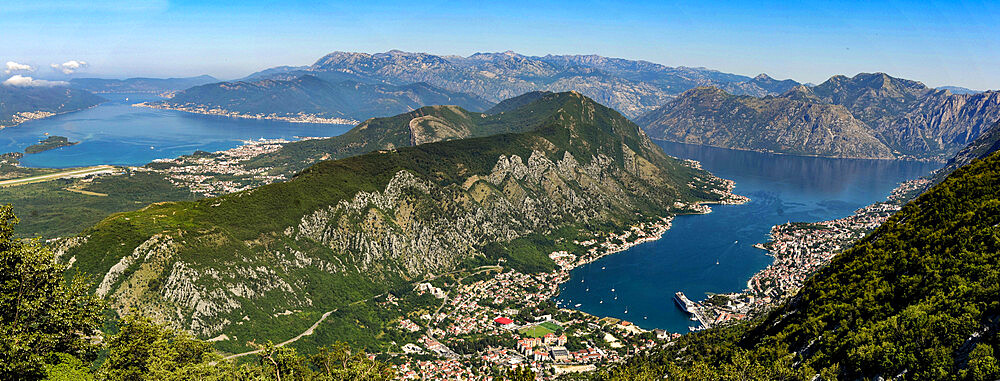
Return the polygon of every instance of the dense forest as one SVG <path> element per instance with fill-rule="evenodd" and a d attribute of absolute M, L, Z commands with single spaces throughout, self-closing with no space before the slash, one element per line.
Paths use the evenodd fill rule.
<path fill-rule="evenodd" d="M 599 379 L 616 380 L 651 379 L 727 379 L 739 380 L 818 379 L 994 380 L 1000 377 L 998 328 L 1000 321 L 1000 229 L 1000 154 L 995 154 L 954 171 L 947 179 L 908 204 L 891 219 L 812 277 L 793 300 L 759 320 L 733 327 L 687 335 L 659 352 L 643 355 L 599 375 Z"/>

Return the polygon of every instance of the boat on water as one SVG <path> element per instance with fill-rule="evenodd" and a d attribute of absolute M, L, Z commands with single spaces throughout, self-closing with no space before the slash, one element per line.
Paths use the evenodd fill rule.
<path fill-rule="evenodd" d="M 578 303 L 574 305 L 576 306 L 574 307 L 579 307 L 583 304 Z"/>
<path fill-rule="evenodd" d="M 693 315 L 696 304 L 686 297 L 686 296 L 683 292 L 677 291 L 674 296 L 674 300 L 681 309 L 683 311 Z"/>

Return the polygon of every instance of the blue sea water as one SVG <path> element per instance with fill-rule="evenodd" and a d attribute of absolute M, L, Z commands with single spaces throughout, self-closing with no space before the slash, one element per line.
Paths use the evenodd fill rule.
<path fill-rule="evenodd" d="M 240 145 L 242 140 L 265 138 L 278 138 L 293 139 L 297 137 L 318 136 L 326 137 L 341 135 L 353 126 L 342 125 L 289 123 L 285 122 L 241 119 L 193 114 L 184 112 L 135 107 L 131 104 L 161 99 L 148 94 L 101 94 L 110 101 L 89 109 L 28 122 L 0 130 L 0 153 L 21 151 L 49 135 L 65 136 L 79 144 L 25 156 L 21 161 L 23 166 L 60 168 L 103 164 L 124 165 L 142 165 L 158 158 L 172 158 L 192 153 L 197 150 L 214 151 L 229 149 Z"/>
<path fill-rule="evenodd" d="M 752 201 L 744 205 L 713 205 L 711 214 L 678 216 L 662 239 L 640 245 L 573 270 L 569 281 L 563 284 L 558 299 L 565 307 L 580 304 L 579 310 L 599 316 L 610 316 L 631 321 L 646 329 L 659 328 L 683 334 L 693 322 L 675 306 L 671 296 L 680 290 L 693 299 L 701 299 L 708 293 L 723 293 L 743 290 L 751 276 L 771 263 L 773 259 L 751 245 L 767 241 L 770 229 L 773 225 L 794 221 L 820 221 L 844 217 L 861 207 L 884 199 L 899 182 L 924 176 L 941 164 L 877 160 L 834 159 L 768 154 L 665 142 L 658 142 L 669 155 L 701 161 L 704 168 L 719 176 L 736 181 L 735 193 L 750 197 Z"/>

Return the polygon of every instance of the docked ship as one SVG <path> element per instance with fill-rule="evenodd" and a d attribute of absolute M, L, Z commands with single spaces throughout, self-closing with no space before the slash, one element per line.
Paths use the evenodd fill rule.
<path fill-rule="evenodd" d="M 695 303 L 688 299 L 683 292 L 676 292 L 674 296 L 674 300 L 681 309 L 685 312 L 690 314 L 694 314 L 695 310 Z"/>

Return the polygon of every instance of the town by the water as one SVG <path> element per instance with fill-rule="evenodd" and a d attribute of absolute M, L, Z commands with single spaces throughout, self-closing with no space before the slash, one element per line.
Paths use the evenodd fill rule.
<path fill-rule="evenodd" d="M 400 351 L 376 354 L 394 365 L 403 379 L 456 379 L 493 380 L 497 366 L 527 366 L 547 379 L 566 373 L 592 371 L 602 364 L 618 362 L 644 350 L 666 345 L 683 333 L 639 326 L 631 321 L 591 315 L 555 302 L 561 284 L 569 280 L 571 270 L 607 255 L 619 253 L 639 244 L 658 239 L 671 227 L 672 217 L 635 225 L 627 231 L 593 236 L 590 240 L 573 242 L 587 249 L 583 252 L 555 251 L 548 256 L 559 266 L 553 271 L 528 275 L 505 267 L 503 262 L 483 267 L 461 277 L 443 276 L 417 284 L 416 293 L 436 298 L 438 307 L 430 312 L 401 309 L 394 328 L 413 341 L 394 343 Z M 754 245 L 774 256 L 774 262 L 748 280 L 745 291 L 727 294 L 691 295 L 670 292 L 676 303 L 664 304 L 665 308 L 678 308 L 690 314 L 698 325 L 689 329 L 700 330 L 759 316 L 794 294 L 810 275 L 830 262 L 832 258 L 898 211 L 906 195 L 926 188 L 930 180 L 920 179 L 901 183 L 886 200 L 858 209 L 853 215 L 835 220 L 812 223 L 788 223 L 772 227 L 771 241 Z M 248 169 L 242 164 L 258 156 L 273 153 L 292 141 L 281 139 L 248 140 L 234 149 L 158 160 L 146 165 L 101 174 L 118 176 L 152 171 L 163 175 L 175 185 L 206 197 L 236 192 L 287 179 L 285 175 L 268 173 L 267 168 Z M 710 205 L 676 203 L 674 207 L 683 213 L 710 213 Z M 722 204 L 742 204 L 750 199 L 732 193 L 733 181 L 724 180 L 730 192 L 724 192 Z M 374 301 L 384 308 L 400 305 L 390 293 Z M 687 165 L 700 168 L 698 161 L 685 160 Z"/>

